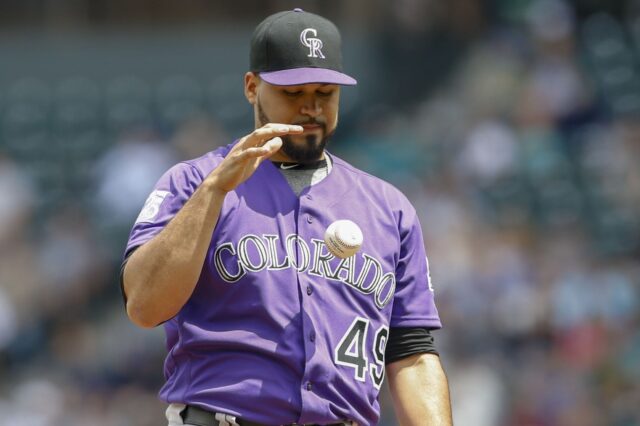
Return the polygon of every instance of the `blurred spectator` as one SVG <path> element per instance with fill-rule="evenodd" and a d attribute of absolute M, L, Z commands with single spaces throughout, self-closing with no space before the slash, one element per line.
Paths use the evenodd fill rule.
<path fill-rule="evenodd" d="M 22 328 L 31 326 L 38 317 L 29 313 L 36 309 L 37 285 L 41 277 L 38 270 L 35 252 L 31 239 L 33 232 L 31 225 L 34 205 L 37 195 L 29 178 L 18 165 L 0 152 L 0 250 L 1 254 L 0 259 L 0 353 L 7 349 L 18 335 Z"/>
<path fill-rule="evenodd" d="M 503 416 L 506 396 L 506 389 L 499 373 L 490 367 L 479 362 L 457 363 L 448 366 L 452 398 L 457 404 L 453 407 L 454 423 L 462 425 L 491 426 L 500 424 Z"/>
<path fill-rule="evenodd" d="M 145 132 L 126 135 L 97 162 L 96 169 L 98 185 L 96 196 L 97 208 L 97 215 L 105 220 L 117 223 L 126 223 L 138 213 L 153 185 L 167 168 L 174 164 L 176 160 L 175 154 L 169 145 L 156 139 L 155 135 Z"/>
<path fill-rule="evenodd" d="M 469 181 L 481 187 L 487 187 L 501 178 L 513 176 L 516 172 L 519 153 L 516 136 L 509 127 L 502 123 L 485 121 L 477 124 L 470 131 L 464 149 L 461 154 L 459 169 L 461 174 L 465 174 Z"/>
<path fill-rule="evenodd" d="M 154 133 L 149 131 L 138 131 L 126 135 L 119 140 L 117 144 L 102 156 L 96 164 L 95 172 L 97 185 L 94 202 L 93 220 L 103 236 L 110 249 L 109 253 L 115 257 L 119 256 L 116 251 L 124 239 L 137 215 L 141 209 L 154 184 L 166 170 L 178 161 L 174 150 L 167 142 L 159 141 Z"/>
<path fill-rule="evenodd" d="M 6 348 L 16 336 L 18 330 L 17 323 L 16 313 L 11 300 L 9 298 L 4 289 L 0 287 L 0 352 Z"/>
<path fill-rule="evenodd" d="M 19 167 L 0 151 L 0 249 L 10 245 L 15 240 L 21 238 L 21 233 L 24 232 L 29 221 L 36 197 L 32 182 L 29 178 Z"/>
<path fill-rule="evenodd" d="M 223 129 L 220 124 L 208 117 L 198 114 L 185 122 L 178 128 L 171 141 L 172 145 L 177 149 L 179 159 L 186 160 L 196 158 L 221 146 L 231 143 L 232 141 Z"/>
<path fill-rule="evenodd" d="M 38 263 L 41 276 L 46 278 L 40 284 L 38 292 L 41 305 L 39 309 L 41 315 L 51 315 L 59 319 L 78 312 L 82 312 L 91 299 L 107 280 L 105 280 L 107 254 L 103 248 L 95 244 L 94 236 L 84 212 L 76 206 L 68 204 L 65 209 L 61 209 L 45 223 L 37 249 Z"/>

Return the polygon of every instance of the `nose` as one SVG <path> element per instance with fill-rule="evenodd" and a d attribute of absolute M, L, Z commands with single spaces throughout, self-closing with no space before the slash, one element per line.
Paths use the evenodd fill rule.
<path fill-rule="evenodd" d="M 306 101 L 302 106 L 300 111 L 302 115 L 306 115 L 312 117 L 316 117 L 322 114 L 322 107 L 318 99 L 314 97 Z"/>

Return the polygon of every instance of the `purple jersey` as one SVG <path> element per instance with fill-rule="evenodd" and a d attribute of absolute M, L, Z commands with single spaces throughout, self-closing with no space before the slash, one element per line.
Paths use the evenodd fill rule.
<path fill-rule="evenodd" d="M 209 410 L 228 413 L 247 420 L 269 424 L 306 423 L 331 423 L 348 418 L 364 425 L 376 424 L 379 417 L 378 393 L 384 376 L 384 353 L 390 327 L 441 327 L 430 285 L 422 233 L 415 210 L 397 189 L 333 156 L 333 169 L 324 180 L 302 191 L 297 197 L 282 174 L 270 161 L 264 161 L 253 175 L 226 196 L 195 291 L 179 313 L 164 324 L 167 337 L 166 382 L 159 394 L 164 401 L 195 405 Z M 159 233 L 176 214 L 207 175 L 223 160 L 231 145 L 172 167 L 159 181 L 134 225 L 127 247 L 127 254 Z M 330 254 L 322 238 L 328 226 L 338 219 L 348 219 L 359 225 L 365 238 L 358 254 L 342 260 Z"/>

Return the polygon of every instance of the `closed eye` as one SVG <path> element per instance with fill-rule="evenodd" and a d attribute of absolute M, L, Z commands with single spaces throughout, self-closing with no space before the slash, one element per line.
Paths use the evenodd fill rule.
<path fill-rule="evenodd" d="M 302 91 L 290 91 L 284 90 L 283 92 L 288 96 L 292 97 L 296 97 L 302 94 Z"/>
<path fill-rule="evenodd" d="M 326 92 L 320 91 L 315 92 L 320 96 L 325 97 L 330 97 L 334 92 L 332 89 L 331 91 Z"/>

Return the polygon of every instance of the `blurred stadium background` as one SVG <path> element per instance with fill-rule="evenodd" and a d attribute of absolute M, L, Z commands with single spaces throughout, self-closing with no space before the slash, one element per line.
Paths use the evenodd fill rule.
<path fill-rule="evenodd" d="M 162 329 L 140 330 L 126 320 L 116 279 L 127 233 L 154 181 L 174 162 L 199 155 L 251 130 L 252 113 L 242 94 L 242 76 L 248 65 L 248 44 L 253 27 L 269 13 L 298 6 L 331 17 L 344 32 L 346 67 L 361 83 L 343 91 L 341 123 L 331 149 L 363 169 L 391 181 L 406 192 L 420 212 L 444 329 L 436 337 L 450 379 L 456 424 L 464 426 L 640 425 L 640 1 L 490 0 L 208 1 L 112 0 L 3 0 L 0 10 L 0 426 L 152 426 L 166 424 L 156 392 L 162 382 L 164 339 Z M 396 425 L 388 394 L 384 391 L 382 426 Z"/>

